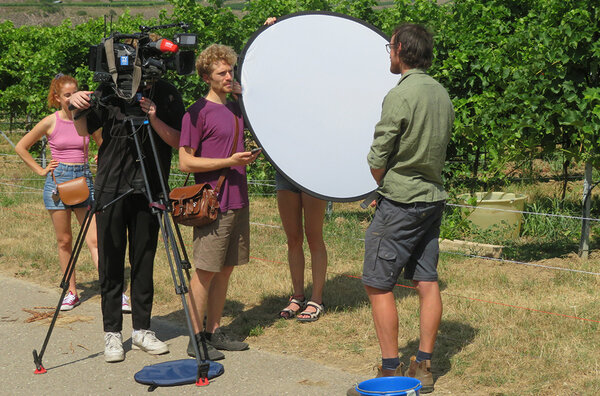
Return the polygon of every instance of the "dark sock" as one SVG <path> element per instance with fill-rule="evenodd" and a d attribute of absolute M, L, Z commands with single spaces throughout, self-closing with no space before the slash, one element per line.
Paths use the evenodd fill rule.
<path fill-rule="evenodd" d="M 418 352 L 416 356 L 416 363 L 420 363 L 422 361 L 427 360 L 431 360 L 432 356 L 432 353 L 427 353 L 423 352 L 420 350 L 418 350 Z"/>
<path fill-rule="evenodd" d="M 396 369 L 400 364 L 399 357 L 395 357 L 397 358 L 382 358 L 382 370 L 396 370 Z"/>

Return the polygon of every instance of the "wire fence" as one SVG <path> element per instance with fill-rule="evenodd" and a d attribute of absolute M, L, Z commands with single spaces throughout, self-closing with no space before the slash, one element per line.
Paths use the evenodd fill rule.
<path fill-rule="evenodd" d="M 600 222 L 600 219 L 589 216 L 578 216 L 565 214 L 547 213 L 535 211 L 495 208 L 455 203 L 447 203 L 447 206 L 468 210 L 488 211 L 498 213 L 504 212 L 509 213 L 520 214 L 524 216 L 539 216 L 549 218 L 566 219 L 584 222 Z M 20 194 L 41 194 L 43 188 L 16 184 L 15 179 L 10 179 L 0 178 L 0 186 L 5 187 L 0 189 L 0 194 L 9 194 L 13 196 Z M 267 197 L 276 195 L 274 180 L 248 180 L 249 190 L 250 197 Z M 9 123 L 11 132 L 23 132 L 24 128 L 32 124 L 31 120 L 19 121 L 11 118 L 10 122 L 6 121 L 7 115 L 0 114 L 0 119 L 5 120 L 0 122 L 0 133 Z M 176 166 L 172 166 L 169 182 L 175 184 L 181 184 L 189 174 L 180 172 Z M 15 154 L 0 153 L 3 164 L 22 164 L 22 160 Z M 29 177 L 25 178 L 19 178 L 20 181 L 30 184 L 42 183 L 43 177 Z M 500 261 L 517 263 L 523 265 L 534 264 L 500 259 Z M 1 133 L 10 144 L 14 146 L 14 144 L 4 132 Z M 40 165 L 44 165 L 44 158 L 35 158 Z M 478 258 L 489 260 L 499 260 L 494 258 L 479 256 Z M 97 164 L 89 164 L 93 171 L 97 168 Z M 328 214 L 331 214 L 331 204 L 328 207 Z M 462 255 L 469 257 L 478 257 L 467 254 Z M 447 252 L 449 253 L 456 254 L 456 252 Z"/>
<path fill-rule="evenodd" d="M 489 207 L 475 206 L 463 204 L 458 204 L 448 203 L 445 205 L 449 206 L 465 208 L 470 209 L 484 210 L 498 212 L 515 213 L 531 215 L 571 219 L 579 220 L 596 221 L 600 221 L 600 219 L 587 217 L 576 216 L 557 214 L 536 212 L 524 211 L 508 209 L 494 208 Z"/>
<path fill-rule="evenodd" d="M 505 259 L 453 251 L 441 250 L 442 253 L 490 261 L 541 268 L 551 270 L 563 271 L 598 276 L 600 273 L 591 271 L 587 271 L 546 265 L 536 263 Z M 483 210 L 489 210 L 499 212 L 517 213 L 525 215 L 536 216 L 544 216 L 548 217 L 599 222 L 600 218 L 586 217 L 537 212 L 495 208 L 488 208 L 470 205 L 448 203 L 447 205 L 461 208 Z M 41 194 L 43 189 L 15 183 L 13 179 L 0 178 L 0 186 L 15 188 L 20 189 L 15 191 L 8 191 L 1 189 L 2 194 L 8 193 L 13 194 Z M 252 185 L 275 187 L 274 180 L 249 180 L 247 184 Z M 257 222 L 251 222 L 250 224 L 255 226 L 283 230 L 282 226 Z M 22 178 L 21 181 L 42 181 L 43 177 L 32 177 L 30 178 Z M 257 193 L 253 196 L 268 196 L 273 195 L 276 193 Z M 181 178 L 187 176 L 184 174 L 173 174 L 172 177 L 177 178 Z M 353 239 L 364 242 L 364 238 L 357 236 Z M 336 235 L 341 237 L 341 234 Z"/>

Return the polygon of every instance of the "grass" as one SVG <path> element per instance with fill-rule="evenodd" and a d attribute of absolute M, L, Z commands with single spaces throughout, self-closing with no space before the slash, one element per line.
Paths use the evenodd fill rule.
<path fill-rule="evenodd" d="M 599 276 L 445 254 L 441 254 L 439 267 L 444 313 L 433 362 L 437 394 L 505 395 L 520 394 L 530 395 L 549 394 L 600 395 L 600 325 Z M 381 357 L 373 327 L 368 300 L 360 282 L 363 248 L 361 239 L 373 213 L 359 208 L 358 203 L 336 203 L 324 229 L 329 256 L 329 270 L 325 291 L 326 314 L 314 325 L 276 319 L 276 314 L 285 304 L 290 292 L 290 279 L 287 267 L 285 237 L 281 229 L 274 196 L 251 196 L 251 263 L 234 270 L 222 324 L 249 342 L 252 348 L 290 354 L 369 376 Z M 49 286 L 57 286 L 60 280 L 53 229 L 38 192 L 26 188 L 41 188 L 42 182 L 14 157 L 0 155 L 0 230 L 0 271 Z M 600 255 L 594 251 L 586 262 L 575 255 L 578 239 L 565 237 L 556 223 L 556 233 L 546 232 L 550 226 L 537 223 L 529 235 L 512 242 L 513 256 L 536 264 L 598 273 L 600 266 Z M 405 363 L 419 345 L 418 299 L 410 284 L 402 280 L 395 291 L 399 320 L 399 354 Z M 176 296 L 163 249 L 159 247 L 155 268 L 155 316 L 184 323 L 180 299 Z M 78 284 L 87 303 L 99 304 L 97 275 L 85 248 L 78 262 Z M 534 197 L 556 198 L 551 186 L 522 186 L 512 186 Z M 568 209 L 569 202 L 559 208 L 536 198 L 538 208 Z M 191 252 L 191 230 L 184 226 L 182 230 L 187 249 Z M 581 186 L 573 183 L 568 201 L 577 201 Z M 0 142 L 0 154 L 11 154 L 9 144 Z M 558 240 L 567 238 L 569 242 L 558 247 Z"/>

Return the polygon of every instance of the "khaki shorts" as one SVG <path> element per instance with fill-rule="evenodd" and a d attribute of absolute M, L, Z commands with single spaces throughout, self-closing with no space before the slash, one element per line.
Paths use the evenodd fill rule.
<path fill-rule="evenodd" d="M 234 266 L 248 263 L 249 259 L 249 246 L 250 242 L 249 221 L 249 207 L 245 207 L 240 209 L 230 210 L 225 213 L 219 213 L 217 219 L 213 222 L 207 225 L 200 227 L 194 227 L 193 234 L 193 260 L 196 268 L 211 272 L 220 272 L 224 266 Z"/>

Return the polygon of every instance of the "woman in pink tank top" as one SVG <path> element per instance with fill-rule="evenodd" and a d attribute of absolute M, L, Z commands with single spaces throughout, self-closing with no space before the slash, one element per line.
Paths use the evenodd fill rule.
<path fill-rule="evenodd" d="M 44 189 L 44 203 L 49 212 L 55 230 L 58 246 L 58 255 L 62 273 L 66 270 L 72 251 L 71 212 L 75 213 L 76 218 L 81 225 L 93 197 L 93 189 L 92 176 L 88 163 L 88 153 L 89 137 L 84 138 L 78 135 L 74 126 L 71 112 L 68 108 L 70 96 L 79 89 L 77 82 L 73 77 L 59 74 L 51 82 L 48 97 L 49 108 L 58 108 L 59 110 L 43 119 L 19 141 L 15 148 L 17 153 L 25 163 L 37 174 L 46 177 Z M 65 205 L 56 194 L 56 184 L 82 176 L 86 177 L 90 191 L 90 198 L 86 201 L 73 206 Z M 42 168 L 29 152 L 30 147 L 45 136 L 48 140 L 51 152 L 52 159 L 46 168 Z M 79 304 L 79 298 L 77 292 L 75 271 L 73 271 L 69 284 L 69 291 L 62 303 L 61 310 L 70 310 Z M 94 265 L 98 268 L 98 253 L 95 218 L 92 218 L 90 226 L 86 235 L 86 240 Z M 101 134 L 99 129 L 92 136 L 99 147 L 101 143 Z M 128 311 L 129 305 L 124 294 L 123 301 L 124 309 Z"/>

